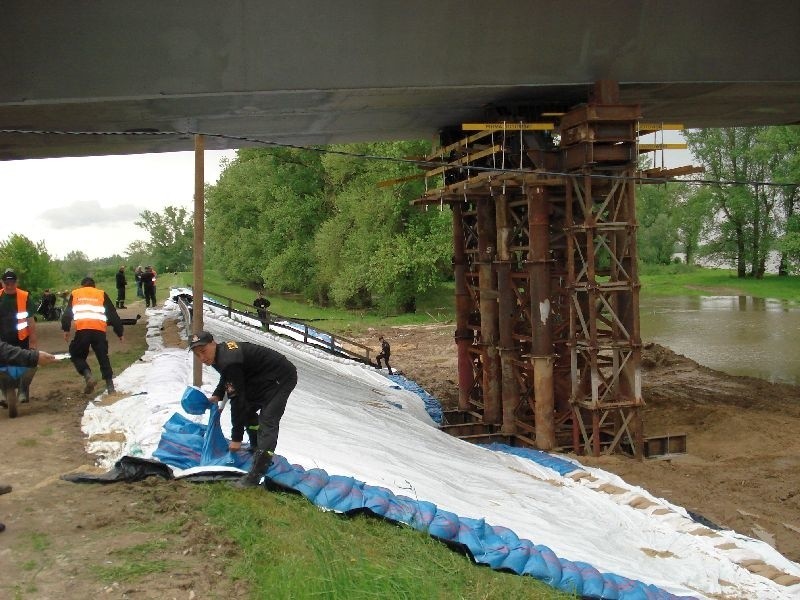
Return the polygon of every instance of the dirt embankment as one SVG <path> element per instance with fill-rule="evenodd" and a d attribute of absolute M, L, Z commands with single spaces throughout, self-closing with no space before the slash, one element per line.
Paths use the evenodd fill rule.
<path fill-rule="evenodd" d="M 706 518 L 719 525 L 768 542 L 793 561 L 800 561 L 800 387 L 773 383 L 747 377 L 735 377 L 706 368 L 661 346 L 650 344 L 643 352 L 643 395 L 647 405 L 643 414 L 646 435 L 687 434 L 688 454 L 640 462 L 618 456 L 596 458 L 578 457 L 583 463 L 616 473 L 626 480 Z M 384 335 L 392 347 L 392 365 L 422 385 L 449 407 L 457 406 L 457 366 L 453 340 L 454 327 L 450 324 L 378 329 L 357 341 L 377 348 L 377 335 Z"/>
<path fill-rule="evenodd" d="M 59 479 L 63 473 L 92 470 L 93 458 L 85 454 L 80 422 L 87 399 L 81 392 L 83 382 L 67 361 L 40 369 L 33 383 L 31 403 L 22 406 L 19 418 L 11 420 L 0 410 L 0 482 L 14 485 L 13 493 L 0 496 L 0 520 L 9 527 L 0 537 L 0 597 L 50 599 L 102 597 L 147 599 L 184 598 L 237 598 L 246 593 L 246 583 L 231 581 L 223 575 L 225 560 L 237 552 L 201 515 L 198 494 L 192 484 L 160 481 L 154 478 L 135 484 L 72 484 Z M 767 541 L 794 561 L 800 559 L 800 388 L 715 373 L 656 345 L 645 352 L 645 425 L 647 434 L 687 433 L 688 455 L 640 463 L 623 457 L 581 458 L 586 464 L 599 466 L 719 524 Z M 392 345 L 392 364 L 451 407 L 456 402 L 456 366 L 452 324 L 378 329 L 359 339 L 377 350 L 377 334 L 384 334 Z M 40 346 L 54 352 L 67 350 L 57 323 L 40 323 Z M 183 344 L 174 327 L 166 323 L 163 333 L 168 345 Z M 128 328 L 129 345 L 136 335 L 144 339 L 144 324 Z M 123 570 L 139 565 L 144 574 L 125 578 Z M 111 336 L 112 353 L 120 348 L 115 337 Z"/>

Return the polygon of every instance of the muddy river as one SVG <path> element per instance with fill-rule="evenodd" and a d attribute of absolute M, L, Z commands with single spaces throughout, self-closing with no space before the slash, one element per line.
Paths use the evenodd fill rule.
<path fill-rule="evenodd" d="M 644 342 L 657 342 L 708 367 L 736 375 L 747 375 L 772 381 L 800 385 L 800 305 L 786 301 L 740 296 L 706 296 L 702 297 L 656 297 L 642 298 L 640 302 L 641 333 Z"/>

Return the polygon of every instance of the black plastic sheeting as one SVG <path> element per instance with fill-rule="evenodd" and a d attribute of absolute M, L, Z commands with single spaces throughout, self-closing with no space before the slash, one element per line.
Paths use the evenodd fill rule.
<path fill-rule="evenodd" d="M 75 483 L 111 483 L 140 481 L 152 476 L 157 476 L 168 480 L 175 479 L 169 466 L 159 461 L 140 457 L 124 456 L 117 461 L 112 469 L 105 473 L 98 474 L 94 473 L 73 473 L 62 475 L 61 479 Z M 242 476 L 242 472 L 200 472 L 180 478 L 186 480 L 195 482 L 212 481 L 222 481 L 234 479 L 238 479 Z"/>

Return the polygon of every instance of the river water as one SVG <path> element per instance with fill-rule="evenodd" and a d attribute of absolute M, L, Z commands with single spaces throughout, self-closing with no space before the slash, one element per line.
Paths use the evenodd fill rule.
<path fill-rule="evenodd" d="M 701 297 L 647 297 L 640 300 L 641 335 L 644 343 L 656 342 L 711 368 L 736 375 L 747 375 L 771 381 L 800 385 L 800 305 L 786 301 L 742 296 L 705 296 Z"/>

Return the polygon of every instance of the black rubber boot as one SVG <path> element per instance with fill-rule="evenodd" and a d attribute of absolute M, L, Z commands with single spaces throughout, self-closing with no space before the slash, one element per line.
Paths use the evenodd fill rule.
<path fill-rule="evenodd" d="M 37 369 L 35 368 L 30 368 L 24 373 L 20 379 L 18 394 L 19 403 L 28 403 L 30 398 L 30 386 Z"/>
<path fill-rule="evenodd" d="M 108 379 L 104 381 L 106 381 L 107 393 L 110 394 L 115 393 L 115 387 L 113 381 L 113 379 Z"/>
<path fill-rule="evenodd" d="M 273 453 L 268 451 L 257 450 L 254 454 L 249 472 L 244 476 L 233 483 L 233 487 L 240 488 L 244 488 L 255 487 L 259 485 L 260 480 L 271 464 Z"/>
<path fill-rule="evenodd" d="M 85 394 L 89 394 L 93 392 L 96 385 L 96 381 L 93 377 L 91 370 L 86 369 L 83 374 L 85 381 L 85 386 L 83 392 Z"/>

